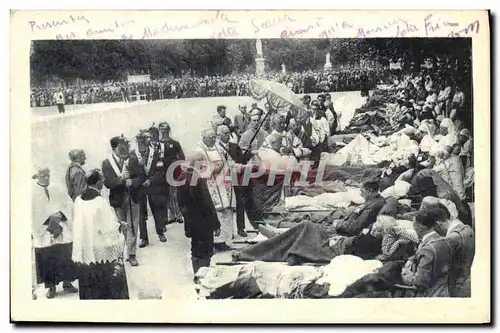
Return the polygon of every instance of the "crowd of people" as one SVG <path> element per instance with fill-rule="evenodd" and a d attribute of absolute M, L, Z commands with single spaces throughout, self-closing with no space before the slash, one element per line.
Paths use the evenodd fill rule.
<path fill-rule="evenodd" d="M 103 103 L 143 100 L 152 101 L 166 99 L 225 96 L 248 96 L 248 82 L 256 75 L 245 74 L 236 75 L 173 78 L 162 78 L 140 83 L 114 82 L 99 84 L 91 84 L 49 88 L 39 87 L 32 87 L 30 97 L 31 107 L 39 107 L 50 106 L 58 104 L 54 94 L 63 94 L 64 104 L 69 105 Z M 366 83 L 371 89 L 381 80 L 385 79 L 381 70 L 341 70 L 329 73 L 314 71 L 287 74 L 281 73 L 267 73 L 261 79 L 277 81 L 284 83 L 293 91 L 300 94 L 339 91 L 352 91 L 361 90 L 361 86 Z"/>
<path fill-rule="evenodd" d="M 406 296 L 470 296 L 470 273 L 475 250 L 474 223 L 469 203 L 473 197 L 473 146 L 471 132 L 471 102 L 458 84 L 450 76 L 428 76 L 424 73 L 413 73 L 385 79 L 386 87 L 368 96 L 366 104 L 357 111 L 349 126 L 341 131 L 338 123 L 343 114 L 334 108 L 330 93 L 320 94 L 313 100 L 304 87 L 301 74 L 291 76 L 291 82 L 299 82 L 298 92 L 307 93 L 302 98 L 303 105 L 275 111 L 268 102 L 263 110 L 256 104 L 239 106 L 240 113 L 232 119 L 227 116 L 225 105 L 218 106 L 210 127 L 203 129 L 197 147 L 185 155 L 179 142 L 171 138 L 169 124 L 163 121 L 156 127 L 141 130 L 132 141 L 117 136 L 110 139 L 110 155 L 100 166 L 87 173 L 81 168 L 85 163 L 85 151 L 75 150 L 70 152 L 71 163 L 66 176 L 67 194 L 57 195 L 50 190 L 50 169 L 44 168 L 32 177 L 37 180 L 33 194 L 33 233 L 37 283 L 45 283 L 48 298 L 55 298 L 55 285 L 63 281 L 64 291 L 78 292 L 71 282 L 78 278 L 80 299 L 128 298 L 123 258 L 133 267 L 139 265 L 140 253 L 136 249 L 150 245 L 147 235 L 148 203 L 151 210 L 159 240 L 167 243 L 165 235 L 167 224 L 175 222 L 184 223 L 185 236 L 191 239 L 191 256 L 194 277 L 204 267 L 208 267 L 214 252 L 232 250 L 234 235 L 246 237 L 245 212 L 251 218 L 248 208 L 254 188 L 243 181 L 240 175 L 260 169 L 284 174 L 288 172 L 301 174 L 304 160 L 311 162 L 312 170 L 317 170 L 327 154 L 338 154 L 331 139 L 337 135 L 353 133 L 360 126 L 358 115 L 376 110 L 382 112 L 384 124 L 400 137 L 406 134 L 417 148 L 410 154 L 389 158 L 378 166 L 375 173 L 357 185 L 364 204 L 336 210 L 320 223 L 310 222 L 311 214 L 295 220 L 286 232 L 277 232 L 251 220 L 253 226 L 269 236 L 266 240 L 233 253 L 234 261 L 286 261 L 291 267 L 307 262 L 327 263 L 337 256 L 348 255 L 377 260 L 397 273 L 390 285 L 401 284 Z M 289 198 L 296 185 L 292 176 L 289 180 L 280 179 L 284 198 Z M 373 141 L 380 137 L 380 129 L 366 128 L 362 133 Z M 103 186 L 110 190 L 109 200 L 103 199 L 100 192 Z M 366 82 L 361 78 L 362 93 L 367 95 Z M 403 194 L 399 189 L 401 184 L 409 184 Z M 357 184 L 351 178 L 345 184 Z M 238 228 L 233 231 L 233 219 Z"/>

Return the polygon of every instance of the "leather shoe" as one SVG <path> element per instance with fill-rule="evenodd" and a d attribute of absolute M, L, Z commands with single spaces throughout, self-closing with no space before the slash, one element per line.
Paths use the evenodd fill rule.
<path fill-rule="evenodd" d="M 142 240 L 140 244 L 139 243 L 139 248 L 143 248 L 147 246 L 149 243 L 147 240 Z"/>
<path fill-rule="evenodd" d="M 239 236 L 243 237 L 247 237 L 248 235 L 245 230 L 241 229 L 242 230 L 238 230 L 237 232 Z"/>
<path fill-rule="evenodd" d="M 164 242 L 168 241 L 167 240 L 164 234 L 160 234 L 158 235 L 159 237 L 160 242 L 164 243 Z"/>
<path fill-rule="evenodd" d="M 63 290 L 68 293 L 77 293 L 78 291 L 79 290 L 75 287 L 69 282 L 63 282 Z"/>
<path fill-rule="evenodd" d="M 139 264 L 135 257 L 130 257 L 126 260 L 130 263 L 131 266 L 135 267 L 139 265 Z"/>
<path fill-rule="evenodd" d="M 56 292 L 56 288 L 55 286 L 53 287 L 49 287 L 49 289 L 46 295 L 46 298 L 49 299 L 53 299 L 55 296 Z"/>

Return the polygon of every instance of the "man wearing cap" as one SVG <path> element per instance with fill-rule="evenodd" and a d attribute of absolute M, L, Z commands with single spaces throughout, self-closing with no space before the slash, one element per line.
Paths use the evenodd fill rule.
<path fill-rule="evenodd" d="M 86 174 L 82 167 L 86 161 L 86 156 L 84 151 L 79 149 L 74 150 L 70 151 L 69 156 L 71 162 L 67 170 L 65 178 L 67 189 L 68 196 L 72 199 L 73 203 L 77 197 L 84 192 L 87 186 L 86 181 Z"/>
<path fill-rule="evenodd" d="M 256 153 L 258 149 L 262 146 L 268 133 L 261 128 L 259 128 L 261 117 L 257 113 L 253 113 L 250 118 L 250 123 L 248 128 L 246 132 L 242 136 L 239 143 L 240 147 L 244 153 L 248 151 Z M 252 138 L 254 138 L 252 142 Z"/>
<path fill-rule="evenodd" d="M 127 222 L 126 240 L 126 245 L 128 256 L 127 261 L 133 266 L 139 266 L 136 258 L 137 234 L 139 222 L 143 215 L 140 208 L 142 197 L 142 185 L 146 181 L 146 177 L 142 167 L 136 158 L 130 158 L 130 146 L 128 141 L 123 137 L 113 137 L 110 141 L 110 145 L 112 149 L 112 154 L 102 162 L 102 170 L 105 179 L 104 186 L 109 189 L 109 198 L 110 204 L 114 209 L 117 216 L 118 220 Z"/>
<path fill-rule="evenodd" d="M 141 131 L 136 137 L 137 147 L 131 153 L 131 157 L 137 158 L 144 171 L 146 180 L 142 184 L 143 191 L 142 202 L 141 201 L 143 215 L 139 223 L 141 242 L 139 246 L 141 249 L 149 244 L 149 239 L 147 229 L 147 205 L 148 201 L 154 219 L 156 232 L 159 238 L 160 242 L 166 242 L 165 231 L 165 223 L 167 216 L 168 189 L 166 181 L 166 171 L 159 150 L 154 147 L 151 143 L 151 134 L 147 131 Z"/>
<path fill-rule="evenodd" d="M 171 137 L 171 126 L 166 122 L 159 123 L 160 136 L 161 134 L 160 143 L 160 150 L 166 172 L 170 168 L 175 161 L 184 160 L 185 158 L 183 150 L 179 142 L 175 140 Z M 183 223 L 182 215 L 178 206 L 175 186 L 170 185 L 167 178 L 166 186 L 168 186 L 168 205 L 169 215 L 167 223 L 171 223 L 176 221 L 179 223 Z M 176 173 L 181 170 L 175 170 Z"/>
<path fill-rule="evenodd" d="M 63 281 L 63 290 L 66 292 L 75 293 L 79 291 L 70 283 L 75 279 L 75 269 L 74 264 L 71 259 L 72 253 L 72 233 L 68 226 L 68 217 L 71 218 L 71 211 L 72 203 L 65 193 L 57 191 L 56 188 L 50 187 L 50 170 L 47 168 L 41 168 L 31 177 L 37 181 L 32 186 L 32 215 L 31 219 L 32 225 L 32 239 L 35 257 L 36 279 L 33 284 L 44 283 L 48 290 L 46 296 L 49 299 L 56 297 L 56 286 Z"/>

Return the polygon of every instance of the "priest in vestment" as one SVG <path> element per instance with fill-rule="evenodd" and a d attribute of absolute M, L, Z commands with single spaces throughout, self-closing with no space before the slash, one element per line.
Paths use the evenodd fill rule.
<path fill-rule="evenodd" d="M 220 148 L 216 145 L 216 133 L 211 129 L 207 129 L 202 132 L 202 139 L 194 150 L 203 153 L 204 159 L 201 171 L 202 177 L 207 178 L 207 185 L 221 225 L 220 235 L 214 239 L 214 247 L 218 250 L 229 250 L 232 244 L 232 240 L 234 233 L 233 226 L 235 202 L 231 182 L 226 182 L 227 163 L 226 163 Z"/>
<path fill-rule="evenodd" d="M 71 218 L 72 203 L 70 199 L 66 194 L 50 186 L 50 169 L 44 168 L 39 170 L 32 178 L 38 180 L 33 184 L 32 193 L 32 238 L 35 255 L 36 273 L 36 284 L 44 283 L 48 290 L 46 296 L 49 299 L 56 297 L 56 286 L 63 281 L 63 289 L 65 292 L 76 293 L 78 290 L 70 283 L 75 279 L 74 264 L 71 259 L 72 249 L 72 233 L 68 218 Z"/>
<path fill-rule="evenodd" d="M 118 221 L 116 215 L 105 199 L 101 195 L 104 179 L 101 170 L 93 170 L 87 179 L 87 188 L 84 193 L 77 197 L 74 204 L 73 227 L 74 234 L 72 259 L 78 266 L 79 292 L 80 299 L 128 299 L 128 290 L 123 261 L 125 238 L 123 234 L 127 227 L 126 221 Z"/>

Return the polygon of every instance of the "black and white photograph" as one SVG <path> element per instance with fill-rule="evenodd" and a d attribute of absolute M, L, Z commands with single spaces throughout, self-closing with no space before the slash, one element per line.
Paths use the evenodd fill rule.
<path fill-rule="evenodd" d="M 474 80 L 473 38 L 457 35 L 445 37 L 305 38 L 289 31 L 286 38 L 84 39 L 57 38 L 31 41 L 29 56 L 29 100 L 22 101 L 30 112 L 31 143 L 31 210 L 31 298 L 34 302 L 84 300 L 157 300 L 202 301 L 264 299 L 300 299 L 304 300 L 472 298 L 472 268 L 477 259 L 477 223 L 491 223 L 487 220 L 476 222 L 476 155 L 475 113 L 489 117 L 489 112 L 478 109 L 474 98 L 483 85 Z M 469 29 L 481 29 L 477 20 Z M 486 164 L 477 170 L 490 173 Z"/>

